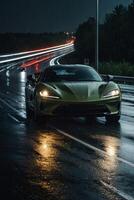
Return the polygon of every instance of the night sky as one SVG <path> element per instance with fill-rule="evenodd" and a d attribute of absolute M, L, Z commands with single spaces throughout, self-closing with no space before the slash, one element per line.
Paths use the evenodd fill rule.
<path fill-rule="evenodd" d="M 95 16 L 95 8 L 96 0 L 1 0 L 0 11 L 0 32 L 44 32 L 71 31 L 75 31 L 79 24 L 86 20 L 91 16 Z M 126 5 L 132 2 L 132 0 L 100 0 L 100 16 L 101 22 L 104 17 L 105 13 L 110 11 L 118 4 L 122 4 Z"/>

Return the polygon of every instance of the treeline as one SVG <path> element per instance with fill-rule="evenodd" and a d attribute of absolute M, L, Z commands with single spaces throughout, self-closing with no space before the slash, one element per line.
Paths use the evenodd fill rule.
<path fill-rule="evenodd" d="M 100 24 L 99 29 L 100 32 L 99 37 L 99 53 L 100 61 L 105 62 L 109 61 L 118 62 L 125 62 L 134 63 L 134 1 L 127 7 L 120 5 L 116 6 L 113 11 L 105 16 L 104 24 Z M 89 58 L 90 62 L 94 63 L 95 59 L 96 29 L 96 22 L 94 18 L 89 18 L 89 20 L 80 25 L 79 26 L 76 32 L 76 38 L 75 45 L 76 51 L 79 56 L 83 61 L 85 57 Z"/>
<path fill-rule="evenodd" d="M 0 33 L 0 53 L 4 54 L 5 53 L 15 52 L 31 50 L 41 48 L 48 47 L 52 45 L 56 45 L 64 43 L 68 38 L 68 37 L 64 32 L 61 32 L 57 33 L 43 33 L 39 34 L 29 33 Z"/>

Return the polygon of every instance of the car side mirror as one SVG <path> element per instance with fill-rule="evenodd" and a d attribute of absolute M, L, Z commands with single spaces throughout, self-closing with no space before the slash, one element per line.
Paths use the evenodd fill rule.
<path fill-rule="evenodd" d="M 23 68 L 20 68 L 21 73 L 22 72 L 25 71 L 25 68 L 21 67 Z"/>
<path fill-rule="evenodd" d="M 41 74 L 42 73 L 34 73 L 36 74 L 32 74 L 27 76 L 27 80 L 33 84 L 36 84 L 38 81 Z"/>
<path fill-rule="evenodd" d="M 28 75 L 27 78 L 28 81 L 34 83 L 36 81 L 34 77 L 32 76 L 34 75 Z"/>
<path fill-rule="evenodd" d="M 114 76 L 110 75 L 107 75 L 106 77 L 106 81 L 109 82 L 114 80 Z"/>

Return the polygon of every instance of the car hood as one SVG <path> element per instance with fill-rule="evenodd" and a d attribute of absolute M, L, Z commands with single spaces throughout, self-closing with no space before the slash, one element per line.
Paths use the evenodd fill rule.
<path fill-rule="evenodd" d="M 63 82 L 56 82 L 58 83 L 54 83 L 44 84 L 45 88 L 52 92 L 56 95 L 56 94 L 62 98 L 63 100 L 70 101 L 85 101 L 90 100 L 95 101 L 99 100 L 104 92 L 105 90 L 105 92 L 111 88 L 115 87 L 116 84 L 111 82 L 111 85 L 110 83 L 102 82 Z"/>

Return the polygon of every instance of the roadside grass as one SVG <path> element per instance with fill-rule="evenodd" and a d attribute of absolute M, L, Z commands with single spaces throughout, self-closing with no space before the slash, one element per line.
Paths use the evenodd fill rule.
<path fill-rule="evenodd" d="M 99 73 L 104 74 L 109 74 L 123 76 L 129 76 L 134 77 L 134 65 L 130 64 L 126 62 L 114 63 L 116 62 L 104 62 L 106 63 L 101 63 L 99 66 Z"/>

